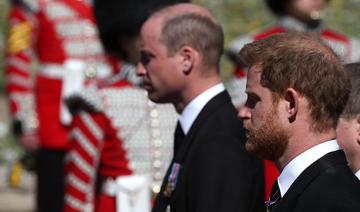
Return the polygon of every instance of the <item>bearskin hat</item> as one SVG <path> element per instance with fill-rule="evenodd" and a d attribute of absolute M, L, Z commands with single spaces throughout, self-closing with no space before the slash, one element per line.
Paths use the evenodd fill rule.
<path fill-rule="evenodd" d="M 126 57 L 124 50 L 121 49 L 119 45 L 119 38 L 124 37 L 130 38 L 138 35 L 139 32 L 142 25 L 153 11 L 172 4 L 183 2 L 189 2 L 189 0 L 119 0 L 94 0 L 94 13 L 99 31 L 99 35 L 106 52 L 118 56 L 122 58 Z"/>
<path fill-rule="evenodd" d="M 266 0 L 266 3 L 270 10 L 276 15 L 284 15 L 286 11 L 286 3 L 287 5 L 290 0 Z"/>
<path fill-rule="evenodd" d="M 266 0 L 266 3 L 270 10 L 276 15 L 281 16 L 286 14 L 286 9 L 287 5 L 291 0 Z M 326 0 L 327 3 L 330 0 Z"/>

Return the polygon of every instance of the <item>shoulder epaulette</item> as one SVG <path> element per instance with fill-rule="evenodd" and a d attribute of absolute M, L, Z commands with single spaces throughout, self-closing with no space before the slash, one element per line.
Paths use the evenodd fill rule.
<path fill-rule="evenodd" d="M 79 111 L 96 112 L 102 112 L 103 110 L 103 104 L 99 90 L 96 84 L 91 84 L 93 85 L 90 85 L 80 92 L 72 95 L 65 100 L 67 105 L 68 106 L 71 113 L 74 114 L 81 112 Z"/>
<path fill-rule="evenodd" d="M 40 4 L 42 0 L 21 0 L 17 1 L 19 5 L 21 6 L 27 10 L 31 12 L 38 12 L 40 8 Z"/>

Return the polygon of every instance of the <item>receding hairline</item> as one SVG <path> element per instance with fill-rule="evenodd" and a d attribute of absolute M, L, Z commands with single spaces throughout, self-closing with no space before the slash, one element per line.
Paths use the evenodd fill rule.
<path fill-rule="evenodd" d="M 162 24 L 167 20 L 177 17 L 189 14 L 195 14 L 206 17 L 213 21 L 214 23 L 218 24 L 217 20 L 207 8 L 202 7 L 195 4 L 187 3 L 181 3 L 163 8 L 159 10 L 152 14 L 148 20 L 148 21 L 152 19 L 160 19 Z"/>

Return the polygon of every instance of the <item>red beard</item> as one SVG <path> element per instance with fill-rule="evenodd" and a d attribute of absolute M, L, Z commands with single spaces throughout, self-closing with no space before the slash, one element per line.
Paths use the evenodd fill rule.
<path fill-rule="evenodd" d="M 263 125 L 259 128 L 255 129 L 250 125 L 250 121 L 244 122 L 244 126 L 247 130 L 247 136 L 246 149 L 247 151 L 260 157 L 272 161 L 277 161 L 284 153 L 288 144 L 289 138 L 289 134 L 279 122 L 278 119 L 278 114 L 274 106 L 273 109 L 267 114 L 266 119 Z"/>

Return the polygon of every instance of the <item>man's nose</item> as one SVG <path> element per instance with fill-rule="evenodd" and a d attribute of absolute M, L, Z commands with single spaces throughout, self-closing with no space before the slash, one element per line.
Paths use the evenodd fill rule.
<path fill-rule="evenodd" d="M 146 70 L 142 63 L 139 62 L 136 67 L 136 74 L 139 76 L 144 76 L 146 74 Z"/>
<path fill-rule="evenodd" d="M 243 120 L 246 119 L 250 119 L 251 116 L 250 109 L 244 104 L 242 105 L 238 108 L 238 117 Z"/>

